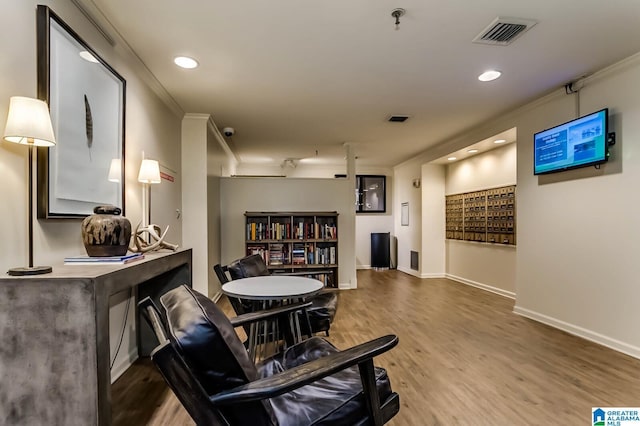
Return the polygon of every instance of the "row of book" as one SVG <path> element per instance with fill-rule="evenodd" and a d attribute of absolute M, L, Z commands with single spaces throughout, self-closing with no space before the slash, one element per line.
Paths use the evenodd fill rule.
<path fill-rule="evenodd" d="M 337 239 L 337 226 L 334 224 L 324 224 L 301 221 L 294 226 L 292 231 L 290 223 L 283 223 L 275 222 L 270 224 L 263 222 L 251 222 L 246 225 L 246 237 L 247 241 L 272 240 L 297 239 Z"/>
<path fill-rule="evenodd" d="M 267 223 L 261 222 L 252 222 L 247 224 L 247 232 L 246 239 L 251 241 L 264 240 L 268 239 L 267 234 Z"/>
<path fill-rule="evenodd" d="M 319 247 L 312 244 L 293 244 L 291 251 L 288 244 L 271 243 L 267 246 L 261 245 L 251 245 L 247 246 L 247 255 L 257 254 L 261 256 L 266 263 L 271 266 L 280 265 L 310 265 L 331 264 L 333 265 L 337 263 L 336 250 L 336 246 L 326 247 Z"/>
<path fill-rule="evenodd" d="M 308 222 L 299 222 L 297 226 L 294 229 L 294 239 L 337 239 L 337 228 L 335 224 L 324 224 Z"/>
<path fill-rule="evenodd" d="M 332 247 L 316 248 L 315 259 L 317 264 L 336 264 L 336 250 L 335 246 L 330 246 Z"/>
<path fill-rule="evenodd" d="M 264 222 L 251 222 L 247 224 L 246 239 L 250 241 L 267 240 L 276 240 L 291 239 L 291 225 L 288 223 L 274 223 L 268 224 Z"/>
<path fill-rule="evenodd" d="M 268 259 L 269 257 L 268 265 L 279 265 L 290 264 L 289 249 L 289 245 L 285 244 L 270 244 L 269 247 Z"/>

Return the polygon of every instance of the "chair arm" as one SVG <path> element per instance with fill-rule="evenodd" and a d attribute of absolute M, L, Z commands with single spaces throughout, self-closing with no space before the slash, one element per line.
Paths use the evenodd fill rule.
<path fill-rule="evenodd" d="M 167 329 L 161 314 L 156 305 L 151 298 L 147 296 L 138 303 L 139 310 L 154 333 L 160 345 L 167 340 Z"/>
<path fill-rule="evenodd" d="M 396 335 L 387 335 L 353 347 L 346 350 L 334 353 L 287 370 L 281 373 L 251 382 L 245 385 L 221 392 L 209 398 L 214 405 L 221 405 L 241 403 L 275 397 L 318 380 L 354 365 L 369 361 L 374 357 L 391 349 L 399 343 Z"/>
<path fill-rule="evenodd" d="M 305 303 L 299 303 L 291 304 L 265 310 L 258 311 L 240 315 L 229 319 L 234 328 L 250 323 L 284 315 L 291 312 L 303 310 L 310 307 L 312 304 L 310 301 Z"/>

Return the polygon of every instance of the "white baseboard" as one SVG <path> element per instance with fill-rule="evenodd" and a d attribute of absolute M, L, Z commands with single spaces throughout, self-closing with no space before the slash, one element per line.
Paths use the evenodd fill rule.
<path fill-rule="evenodd" d="M 135 345 L 130 351 L 127 357 L 120 358 L 120 361 L 115 364 L 111 371 L 111 382 L 112 384 L 133 364 L 138 358 L 138 349 Z"/>
<path fill-rule="evenodd" d="M 217 302 L 219 300 L 223 293 L 220 291 L 213 295 L 213 297 L 211 299 L 215 302 Z"/>
<path fill-rule="evenodd" d="M 550 317 L 543 314 L 520 307 L 515 305 L 513 312 L 522 316 L 553 327 L 609 348 L 636 358 L 640 360 L 640 348 L 611 338 L 587 329 Z"/>
<path fill-rule="evenodd" d="M 425 279 L 434 278 L 446 278 L 446 274 L 444 273 L 422 273 L 424 274 L 420 274 L 420 278 L 427 278 Z"/>
<path fill-rule="evenodd" d="M 445 277 L 452 280 L 468 285 L 482 289 L 508 298 L 515 299 L 516 293 L 502 289 L 482 283 L 460 277 L 450 274 L 445 274 Z"/>
<path fill-rule="evenodd" d="M 419 272 L 419 271 L 414 270 L 412 269 L 408 269 L 404 267 L 398 266 L 397 270 L 398 270 L 407 274 L 415 276 L 419 278 L 422 278 Z"/>
<path fill-rule="evenodd" d="M 371 269 L 371 266 L 369 265 L 358 265 L 357 264 L 356 269 Z"/>
<path fill-rule="evenodd" d="M 338 285 L 338 289 L 341 290 L 348 290 L 352 289 L 351 285 L 348 283 L 339 283 Z"/>

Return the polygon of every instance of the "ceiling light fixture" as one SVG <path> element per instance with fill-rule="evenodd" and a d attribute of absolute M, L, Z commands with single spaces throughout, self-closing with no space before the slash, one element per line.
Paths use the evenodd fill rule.
<path fill-rule="evenodd" d="M 494 143 L 497 144 L 505 143 L 507 141 L 504 139 L 497 139 L 499 140 L 495 140 Z"/>
<path fill-rule="evenodd" d="M 404 16 L 406 12 L 406 10 L 402 8 L 396 8 L 391 12 L 391 16 L 395 18 L 395 30 L 399 30 L 400 22 L 400 17 Z"/>
<path fill-rule="evenodd" d="M 501 72 L 496 70 L 488 70 L 478 76 L 478 80 L 485 82 L 493 81 L 501 76 Z"/>
<path fill-rule="evenodd" d="M 466 152 L 471 153 L 477 153 L 478 151 L 478 149 L 470 149 Z"/>
<path fill-rule="evenodd" d="M 448 157 L 447 160 L 452 161 L 456 160 L 458 158 L 451 156 L 453 157 Z"/>
<path fill-rule="evenodd" d="M 174 63 L 180 67 L 183 68 L 187 69 L 191 69 L 195 68 L 199 65 L 197 61 L 195 59 L 188 57 L 183 56 L 179 56 L 174 58 Z"/>

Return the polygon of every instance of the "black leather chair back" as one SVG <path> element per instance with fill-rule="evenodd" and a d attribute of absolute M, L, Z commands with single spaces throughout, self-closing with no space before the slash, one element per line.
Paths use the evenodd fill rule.
<path fill-rule="evenodd" d="M 227 267 L 232 280 L 250 277 L 271 275 L 268 268 L 262 257 L 258 254 L 254 254 L 234 261 Z"/>
<path fill-rule="evenodd" d="M 215 394 L 258 379 L 257 369 L 251 361 L 245 348 L 242 344 L 228 319 L 215 303 L 206 297 L 193 291 L 185 285 L 172 290 L 161 297 L 161 303 L 165 310 L 171 339 L 178 349 L 198 381 L 209 395 Z M 225 407 L 219 409 L 231 424 L 272 425 L 278 424 L 269 401 L 263 401 Z"/>

